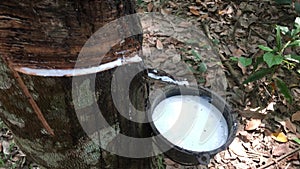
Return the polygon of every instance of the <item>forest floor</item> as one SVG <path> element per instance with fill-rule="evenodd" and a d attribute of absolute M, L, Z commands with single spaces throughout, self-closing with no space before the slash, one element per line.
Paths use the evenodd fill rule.
<path fill-rule="evenodd" d="M 164 17 L 158 17 L 150 25 L 148 17 L 142 17 L 142 24 L 144 31 L 144 40 L 143 51 L 146 62 L 151 67 L 162 69 L 167 73 L 180 77 L 176 80 L 184 80 L 192 81 L 189 77 L 190 73 L 196 79 L 196 83 L 208 88 L 215 89 L 228 101 L 238 115 L 239 127 L 236 137 L 227 150 L 219 153 L 213 158 L 208 166 L 210 168 L 238 168 L 242 169 L 253 168 L 278 168 L 282 169 L 289 168 L 300 168 L 300 151 L 299 147 L 300 129 L 299 117 L 300 111 L 300 81 L 299 64 L 293 71 L 282 67 L 278 72 L 277 76 L 282 78 L 288 85 L 294 98 L 293 104 L 289 104 L 276 87 L 273 82 L 265 78 L 246 84 L 241 84 L 254 70 L 252 65 L 245 67 L 240 63 L 232 60 L 231 57 L 242 57 L 255 59 L 263 55 L 263 51 L 259 49 L 257 45 L 264 45 L 273 48 L 276 39 L 275 26 L 279 25 L 293 28 L 295 19 L 298 15 L 292 5 L 278 5 L 274 1 L 266 0 L 261 1 L 255 0 L 233 1 L 211 0 L 142 0 L 137 11 L 141 13 L 150 12 L 161 12 Z M 206 38 L 193 37 L 192 29 L 197 29 L 206 36 L 214 47 L 215 53 L 201 53 L 201 45 L 209 43 Z M 200 166 L 185 167 L 165 157 L 164 165 L 167 169 L 200 168 Z M 186 64 L 190 71 L 185 73 L 179 62 L 183 60 Z M 218 57 L 220 61 L 209 62 L 207 57 Z M 220 69 L 225 73 L 225 80 L 221 78 L 223 73 L 215 73 Z M 298 48 L 287 52 L 299 54 Z M 173 72 L 175 64 L 177 70 Z M 177 22 L 175 18 L 181 18 Z"/>
<path fill-rule="evenodd" d="M 253 66 L 245 67 L 239 63 L 230 59 L 232 57 L 242 57 L 255 59 L 264 54 L 257 45 L 275 46 L 275 25 L 280 25 L 292 28 L 297 14 L 291 5 L 279 5 L 270 0 L 237 0 L 233 1 L 217 0 L 139 0 L 138 13 L 159 12 L 165 16 L 170 15 L 183 19 L 172 28 L 160 18 L 161 22 L 157 28 L 147 24 L 147 18 L 142 21 L 144 32 L 144 55 L 149 58 L 145 63 L 155 67 L 164 67 L 176 75 L 183 77 L 190 75 L 187 80 L 192 82 L 195 76 L 196 83 L 209 88 L 217 87 L 221 95 L 225 97 L 238 115 L 239 127 L 236 137 L 228 149 L 219 153 L 212 159 L 208 167 L 221 169 L 234 168 L 242 169 L 255 168 L 268 168 L 293 169 L 300 168 L 300 143 L 296 141 L 300 136 L 300 74 L 293 70 L 280 69 L 278 75 L 287 82 L 294 98 L 293 104 L 289 104 L 277 90 L 272 83 L 265 78 L 246 84 L 241 84 L 253 71 Z M 14 143 L 12 134 L 0 121 L 0 136 L 1 140 L 0 151 L 0 168 L 38 168 L 38 166 L 26 160 L 25 156 Z M 180 38 L 184 39 L 185 30 L 190 28 L 200 30 L 207 38 L 202 41 L 195 42 L 191 41 L 183 43 Z M 198 49 L 202 47 L 202 43 L 213 44 L 215 53 L 211 54 L 217 57 L 220 61 L 206 62 L 200 51 L 197 55 Z M 200 166 L 183 166 L 167 158 L 157 166 L 170 169 L 184 169 L 200 168 Z M 186 73 L 183 65 L 181 70 L 173 71 L 178 65 L 180 61 L 184 61 L 190 70 Z M 153 53 L 166 49 L 161 58 L 150 58 Z M 166 33 L 171 29 L 177 33 L 176 38 L 171 37 Z M 225 80 L 221 77 L 215 84 L 216 77 L 225 75 Z M 297 49 L 288 52 L 298 53 Z"/>

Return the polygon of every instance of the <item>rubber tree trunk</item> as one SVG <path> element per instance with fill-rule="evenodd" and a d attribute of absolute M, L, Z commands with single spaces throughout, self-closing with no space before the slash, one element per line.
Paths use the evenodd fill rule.
<path fill-rule="evenodd" d="M 132 0 L 115 0 L 85 1 L 61 0 L 25 1 L 9 0 L 11 1 L 0 1 L 0 117 L 12 131 L 19 146 L 29 159 L 47 168 L 55 169 L 78 168 L 124 168 L 129 169 L 152 168 L 153 158 L 127 158 L 112 154 L 103 149 L 87 135 L 93 133 L 93 126 L 99 126 L 95 129 L 105 129 L 106 126 L 102 126 L 97 113 L 91 108 L 96 104 L 110 126 L 114 126 L 115 130 L 109 132 L 109 136 L 116 136 L 114 140 L 99 140 L 108 147 L 113 142 L 117 142 L 117 136 L 121 134 L 137 137 L 148 137 L 151 133 L 148 127 L 139 123 L 132 122 L 119 113 L 112 99 L 112 94 L 116 91 L 121 95 L 128 92 L 120 83 L 127 78 L 126 73 L 143 71 L 143 65 L 139 62 L 118 65 L 124 68 L 124 78 L 115 79 L 117 83 L 112 83 L 114 71 L 119 67 L 111 67 L 95 74 L 80 75 L 75 83 L 72 76 L 67 77 L 39 76 L 31 72 L 26 72 L 26 68 L 52 70 L 65 70 L 74 68 L 79 53 L 84 44 L 93 33 L 106 24 L 122 16 L 135 13 Z M 131 36 L 112 48 L 102 59 L 102 63 L 95 62 L 96 56 L 88 58 L 81 67 L 95 66 L 116 61 L 119 58 L 129 58 L 137 54 L 141 47 L 141 36 Z M 144 109 L 147 96 L 147 87 L 143 81 L 137 80 L 131 82 L 129 93 L 132 103 L 140 110 Z M 145 118 L 145 114 L 136 113 L 128 107 L 126 100 L 121 108 L 133 118 Z M 86 125 L 92 127 L 88 134 L 82 127 L 80 118 L 87 119 Z M 129 144 L 122 147 L 130 152 L 134 145 Z M 89 94 L 94 92 L 96 99 L 90 99 Z M 74 101 L 74 95 L 78 95 L 82 98 Z M 126 31 L 126 23 L 123 23 L 123 30 Z M 135 28 L 140 29 L 138 20 Z M 91 77 L 96 81 L 90 81 Z M 94 85 L 94 91 L 90 91 Z M 126 53 L 120 51 L 131 51 Z"/>

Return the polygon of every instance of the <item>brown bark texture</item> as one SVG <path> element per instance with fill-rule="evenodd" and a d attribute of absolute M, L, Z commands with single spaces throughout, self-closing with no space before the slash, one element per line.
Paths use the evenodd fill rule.
<path fill-rule="evenodd" d="M 124 168 L 128 169 L 151 168 L 153 162 L 153 158 L 145 158 L 137 159 L 121 157 L 106 151 L 93 141 L 83 129 L 78 118 L 88 119 L 86 126 L 95 126 L 100 130 L 105 128 L 92 108 L 96 104 L 108 123 L 116 128 L 111 135 L 117 135 L 115 140 L 100 140 L 109 146 L 111 142 L 116 142 L 119 133 L 135 137 L 148 137 L 150 132 L 148 126 L 133 122 L 120 115 L 113 102 L 111 93 L 116 90 L 121 95 L 126 93 L 128 89 L 124 89 L 121 85 L 112 85 L 113 74 L 116 68 L 111 69 L 91 75 L 85 75 L 78 77 L 76 83 L 72 85 L 72 77 L 46 77 L 18 72 L 21 67 L 51 69 L 70 69 L 74 67 L 81 48 L 93 33 L 106 24 L 118 18 L 135 12 L 132 0 L 94 0 L 90 1 L 84 0 L 44 0 L 40 1 L 34 0 L 10 0 L 0 2 L 0 117 L 12 131 L 19 146 L 31 160 L 47 168 L 55 169 L 112 168 Z M 96 62 L 99 56 L 97 52 L 91 52 L 80 67 L 95 66 L 113 61 L 124 56 L 117 51 L 130 51 L 125 54 L 131 57 L 133 53 L 138 53 L 141 47 L 141 36 L 133 36 L 125 39 L 125 43 L 119 43 L 119 45 L 111 46 L 111 50 L 102 56 L 102 63 Z M 136 80 L 131 82 L 130 90 L 131 102 L 141 110 L 145 108 L 145 100 L 148 94 L 147 86 L 135 76 Z M 116 80 L 120 83 L 126 79 L 126 73 L 142 71 L 143 67 L 142 63 L 133 63 L 124 66 L 124 77 Z M 146 114 L 131 113 L 132 118 L 145 118 Z M 73 100 L 74 91 L 84 99 Z M 122 147 L 129 150 L 135 146 L 128 143 Z M 126 100 L 122 108 L 126 111 L 130 111 Z M 90 99 L 89 93 L 94 92 L 96 99 Z M 127 23 L 123 23 L 122 31 L 131 31 L 126 29 Z M 74 104 L 80 105 L 76 115 Z M 89 91 L 94 84 L 95 91 Z M 138 20 L 136 29 L 140 29 Z M 91 130 L 89 134 L 96 132 Z M 95 49 L 91 46 L 90 51 Z M 94 81 L 90 81 L 93 77 Z"/>

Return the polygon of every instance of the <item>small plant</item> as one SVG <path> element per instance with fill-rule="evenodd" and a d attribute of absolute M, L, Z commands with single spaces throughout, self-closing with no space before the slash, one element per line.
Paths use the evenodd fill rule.
<path fill-rule="evenodd" d="M 284 96 L 290 104 L 293 99 L 289 89 L 285 82 L 276 75 L 277 71 L 281 68 L 285 68 L 291 71 L 300 63 L 300 56 L 295 54 L 287 54 L 286 49 L 291 48 L 300 47 L 300 19 L 298 16 L 295 21 L 294 28 L 290 30 L 288 27 L 281 26 L 277 25 L 276 28 L 276 45 L 272 48 L 262 45 L 257 46 L 264 51 L 264 55 L 257 58 L 254 64 L 252 64 L 252 58 L 246 58 L 242 57 L 238 58 L 232 57 L 231 59 L 238 61 L 245 67 L 250 65 L 254 65 L 254 72 L 242 83 L 245 84 L 251 82 L 256 81 L 264 77 L 266 77 L 268 81 L 275 85 Z M 283 33 L 284 39 L 282 36 Z"/>
<path fill-rule="evenodd" d="M 157 164 L 156 168 L 159 169 L 165 169 L 166 168 L 164 163 L 164 159 L 163 155 L 158 155 L 157 158 Z"/>
<path fill-rule="evenodd" d="M 1 157 L 0 158 L 0 167 L 4 167 L 5 165 L 4 159 Z"/>
<path fill-rule="evenodd" d="M 187 53 L 191 54 L 193 56 L 193 60 L 191 61 L 185 61 L 190 64 L 189 69 L 195 74 L 197 74 L 198 83 L 205 83 L 206 79 L 205 81 L 204 73 L 208 72 L 207 71 L 207 65 L 203 62 L 202 57 L 198 52 L 196 49 L 193 49 L 187 52 Z"/>
<path fill-rule="evenodd" d="M 252 58 L 241 57 L 237 58 L 239 57 L 230 57 L 231 60 L 236 61 L 240 63 L 241 63 L 242 66 L 246 67 L 251 65 L 252 63 Z"/>
<path fill-rule="evenodd" d="M 194 56 L 195 60 L 197 63 L 197 70 L 201 73 L 205 73 L 207 71 L 207 67 L 205 63 L 202 61 L 201 56 L 196 50 L 191 50 L 192 55 Z"/>
<path fill-rule="evenodd" d="M 145 4 L 144 0 L 137 0 L 137 5 L 140 6 L 144 6 Z"/>

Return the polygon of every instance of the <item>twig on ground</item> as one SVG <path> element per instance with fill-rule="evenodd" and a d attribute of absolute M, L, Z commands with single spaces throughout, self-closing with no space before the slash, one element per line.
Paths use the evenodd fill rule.
<path fill-rule="evenodd" d="M 272 97 L 272 95 L 264 85 L 263 86 L 263 87 L 268 95 L 270 96 L 268 97 Z"/>
<path fill-rule="evenodd" d="M 271 157 L 269 155 L 257 152 L 255 152 L 252 150 L 246 152 L 252 154 L 259 156 L 267 157 Z"/>
<path fill-rule="evenodd" d="M 262 39 L 266 42 L 268 43 L 268 38 L 267 40 L 266 36 L 262 35 L 257 31 L 251 27 L 250 26 L 250 30 L 255 33 L 258 37 Z"/>
<path fill-rule="evenodd" d="M 284 168 L 287 169 L 288 169 L 291 163 L 287 163 L 289 164 Z"/>
<path fill-rule="evenodd" d="M 264 169 L 274 164 L 275 163 L 276 163 L 282 160 L 295 153 L 299 151 L 300 151 L 300 147 L 296 148 L 298 149 L 295 149 L 292 151 L 284 155 L 283 155 L 280 157 L 276 159 L 275 159 L 268 163 L 258 168 L 259 169 Z"/>

